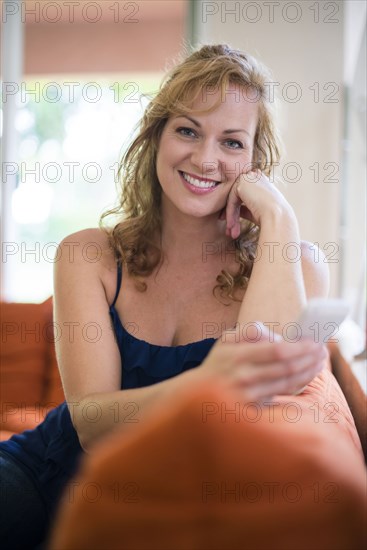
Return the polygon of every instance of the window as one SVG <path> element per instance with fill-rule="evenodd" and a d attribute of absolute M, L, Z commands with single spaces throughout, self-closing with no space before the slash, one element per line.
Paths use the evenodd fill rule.
<path fill-rule="evenodd" d="M 52 276 L 57 244 L 70 233 L 90 227 L 96 227 L 102 212 L 115 204 L 117 194 L 116 189 L 118 163 L 124 149 L 131 140 L 136 125 L 151 94 L 158 89 L 161 75 L 157 73 L 119 75 L 113 78 L 73 78 L 30 80 L 23 82 L 21 91 L 22 105 L 17 114 L 16 127 L 20 137 L 19 158 L 20 168 L 17 188 L 13 194 L 11 207 L 16 226 L 16 242 L 4 243 L 5 265 L 10 283 L 7 299 L 19 301 L 41 301 L 53 293 Z"/>

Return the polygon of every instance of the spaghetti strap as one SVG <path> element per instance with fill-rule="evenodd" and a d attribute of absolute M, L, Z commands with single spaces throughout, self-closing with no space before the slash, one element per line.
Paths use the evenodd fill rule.
<path fill-rule="evenodd" d="M 113 307 L 115 304 L 118 297 L 121 285 L 122 277 L 122 265 L 120 261 L 118 261 L 117 264 L 117 284 L 116 293 L 113 301 L 110 307 Z"/>

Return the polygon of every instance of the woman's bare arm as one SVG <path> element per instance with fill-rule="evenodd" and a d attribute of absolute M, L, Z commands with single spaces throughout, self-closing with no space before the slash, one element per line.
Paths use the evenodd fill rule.
<path fill-rule="evenodd" d="M 296 321 L 309 298 L 318 296 L 323 298 L 328 294 L 329 279 L 327 266 L 322 253 L 317 254 L 314 246 L 309 243 L 303 243 L 300 239 L 297 219 L 291 207 L 280 192 L 262 175 L 255 181 L 244 174 L 235 188 L 234 186 L 229 196 L 227 208 L 227 225 L 232 226 L 233 238 L 239 234 L 239 224 L 235 221 L 239 213 L 239 203 L 248 212 L 248 217 L 257 223 L 260 227 L 257 255 L 247 289 L 239 312 L 238 321 L 241 327 L 252 321 L 261 321 L 267 326 L 272 326 L 275 332 L 282 334 L 284 326 L 288 323 Z"/>
<path fill-rule="evenodd" d="M 109 304 L 101 275 L 109 269 L 116 273 L 115 260 L 111 256 L 106 236 L 97 228 L 76 233 L 63 240 L 59 248 L 59 261 L 55 264 L 54 281 L 54 321 L 60 329 L 61 337 L 56 342 L 57 358 L 66 398 L 71 417 L 82 447 L 87 451 L 102 436 L 123 424 L 127 429 L 143 419 L 145 410 L 160 399 L 167 392 L 171 392 L 184 385 L 186 379 L 191 381 L 192 374 L 190 371 L 170 380 L 148 387 L 121 391 L 122 373 L 121 358 L 109 314 Z"/>
<path fill-rule="evenodd" d="M 312 243 L 301 241 L 299 245 L 300 258 L 294 263 L 285 261 L 282 256 L 278 254 L 277 264 L 274 257 L 274 261 L 270 261 L 265 257 L 261 265 L 255 265 L 248 287 L 239 312 L 238 322 L 242 327 L 255 320 L 261 320 L 270 330 L 283 335 L 284 327 L 288 322 L 296 322 L 307 300 L 318 297 L 323 298 L 328 296 L 329 290 L 329 271 L 324 254 Z"/>
<path fill-rule="evenodd" d="M 300 259 L 294 262 L 289 261 L 290 255 L 300 251 L 300 241 L 297 221 L 292 210 L 275 208 L 269 213 L 261 224 L 258 246 L 258 253 L 238 317 L 241 326 L 251 321 L 259 320 L 265 324 L 272 323 L 278 323 L 274 328 L 275 332 L 281 333 L 285 324 L 296 319 L 306 303 L 306 292 L 301 263 Z"/>

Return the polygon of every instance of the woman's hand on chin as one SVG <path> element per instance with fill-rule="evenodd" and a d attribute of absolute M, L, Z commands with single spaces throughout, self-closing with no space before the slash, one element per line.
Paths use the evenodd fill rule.
<path fill-rule="evenodd" d="M 233 184 L 229 193 L 226 206 L 221 216 L 222 219 L 226 219 L 227 225 L 226 234 L 234 239 L 238 238 L 240 231 L 240 218 L 246 219 L 260 226 L 263 219 L 268 215 L 276 213 L 277 215 L 293 213 L 292 208 L 281 193 L 271 182 L 268 177 L 259 170 L 254 170 L 240 175 Z"/>
<path fill-rule="evenodd" d="M 293 395 L 299 393 L 322 370 L 326 356 L 325 347 L 310 340 L 301 340 L 297 342 L 286 342 L 278 334 L 271 334 L 267 328 L 261 323 L 254 323 L 246 333 L 247 340 L 236 341 L 236 335 L 233 330 L 224 332 L 221 338 L 214 346 L 198 370 L 202 375 L 220 377 L 224 386 L 239 392 L 243 400 L 249 402 L 254 401 L 263 402 L 277 395 Z"/>

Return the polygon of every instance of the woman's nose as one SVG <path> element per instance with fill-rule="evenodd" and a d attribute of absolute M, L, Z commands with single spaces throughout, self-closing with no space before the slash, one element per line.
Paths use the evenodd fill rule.
<path fill-rule="evenodd" d="M 214 143 L 213 143 L 208 140 L 203 140 L 202 142 L 196 143 L 192 152 L 191 159 L 192 163 L 197 167 L 202 175 L 218 172 L 220 164 L 220 160 L 217 149 Z"/>

